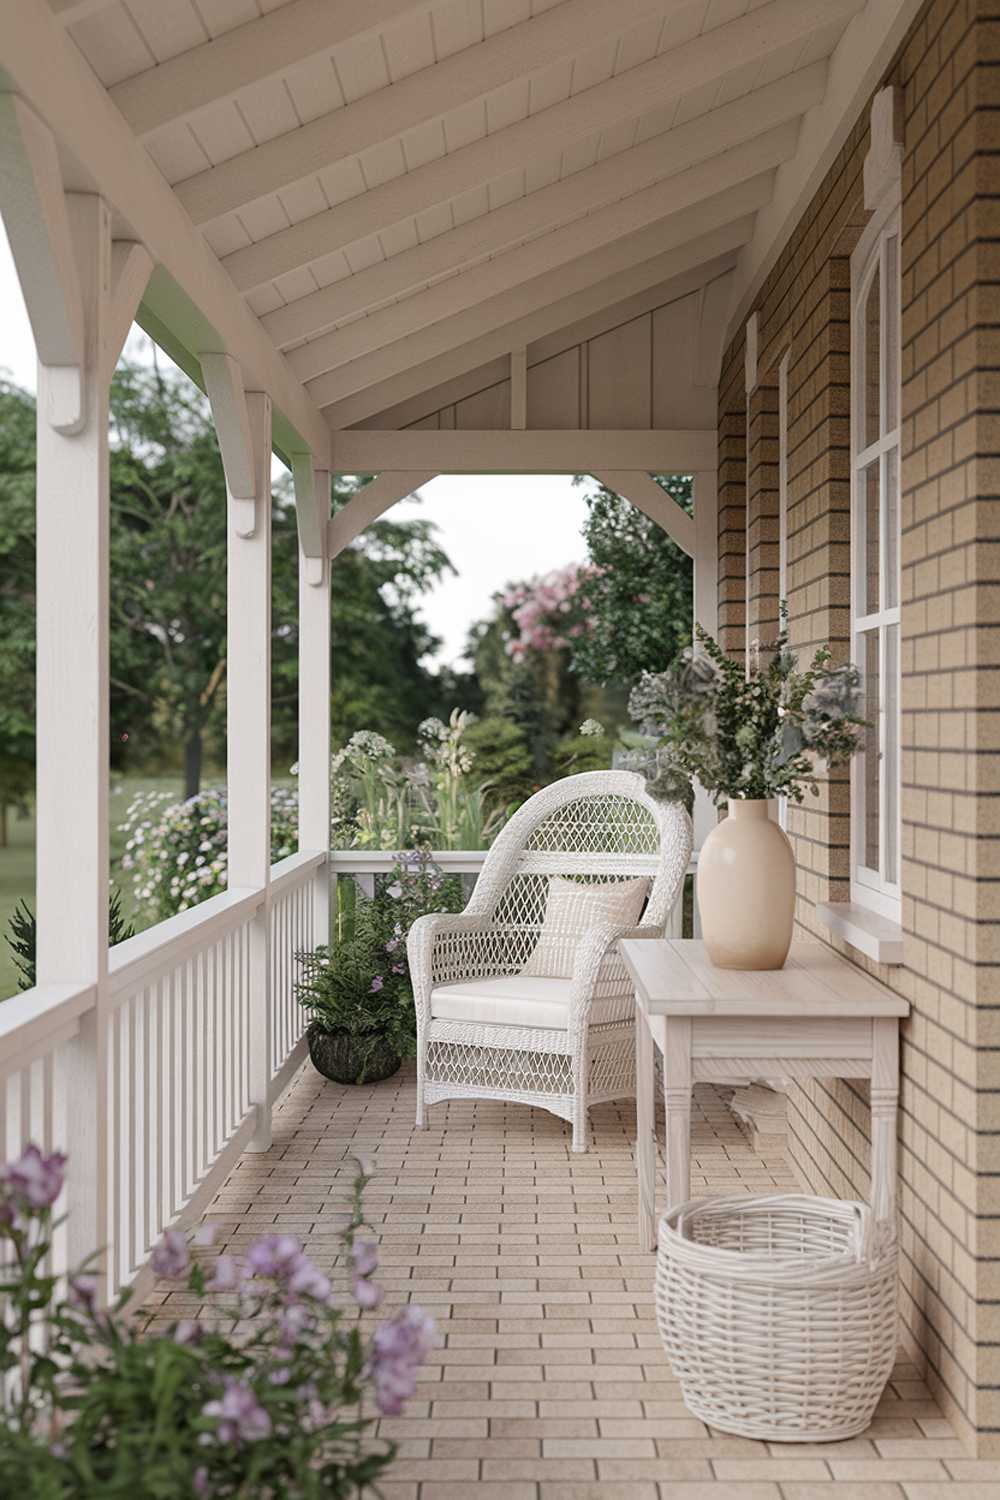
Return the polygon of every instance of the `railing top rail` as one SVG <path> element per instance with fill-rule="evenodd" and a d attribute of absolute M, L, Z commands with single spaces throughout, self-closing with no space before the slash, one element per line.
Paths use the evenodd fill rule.
<path fill-rule="evenodd" d="M 331 851 L 329 858 L 333 873 L 354 874 L 379 874 L 389 872 L 399 860 L 401 853 L 363 849 L 341 849 Z M 452 873 L 475 873 L 481 869 L 489 850 L 431 850 L 430 857 L 442 870 Z M 697 864 L 697 851 L 694 851 L 688 870 L 693 873 Z"/>
<path fill-rule="evenodd" d="M 327 851 L 321 851 L 299 851 L 274 864 L 271 869 L 270 888 L 272 896 L 278 895 L 289 886 L 302 883 L 303 876 L 321 867 L 330 859 Z"/>
<path fill-rule="evenodd" d="M 109 993 L 114 996 L 136 989 L 149 980 L 153 974 L 173 966 L 196 953 L 228 932 L 240 926 L 265 903 L 264 889 L 234 888 L 209 899 L 197 906 L 163 921 L 116 946 L 111 952 L 109 960 Z"/>
<path fill-rule="evenodd" d="M 80 1017 L 94 1006 L 96 992 L 94 987 L 67 984 L 35 987 L 6 1000 L 0 1006 L 0 1063 L 37 1053 L 39 1045 L 51 1039 L 53 1045 L 64 1038 L 68 1028 L 72 1029 Z"/>

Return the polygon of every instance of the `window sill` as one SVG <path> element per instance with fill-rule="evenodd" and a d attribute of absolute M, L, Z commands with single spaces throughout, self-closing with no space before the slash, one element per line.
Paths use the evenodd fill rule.
<path fill-rule="evenodd" d="M 880 964 L 898 966 L 903 964 L 904 937 L 901 925 L 856 903 L 848 902 L 818 903 L 815 909 L 817 918 L 829 928 L 832 933 Z"/>

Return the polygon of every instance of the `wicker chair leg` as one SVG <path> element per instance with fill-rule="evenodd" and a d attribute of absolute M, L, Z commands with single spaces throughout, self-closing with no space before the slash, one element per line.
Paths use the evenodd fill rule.
<path fill-rule="evenodd" d="M 417 1060 L 415 1127 L 422 1130 L 427 1128 L 426 1109 L 424 1098 L 425 1080 L 425 1061 L 424 1048 L 422 1041 L 418 1039 Z"/>
<path fill-rule="evenodd" d="M 585 1109 L 580 1117 L 574 1119 L 571 1150 L 575 1153 L 586 1153 L 589 1149 L 589 1140 L 588 1121 Z"/>

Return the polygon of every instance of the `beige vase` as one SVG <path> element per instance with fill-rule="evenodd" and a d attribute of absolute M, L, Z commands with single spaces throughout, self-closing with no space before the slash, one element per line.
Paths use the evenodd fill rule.
<path fill-rule="evenodd" d="M 787 956 L 793 931 L 795 891 L 795 862 L 790 842 L 781 828 L 769 817 L 767 800 L 732 800 L 728 803 L 728 816 L 711 830 L 699 853 L 697 872 L 697 895 L 705 946 L 712 964 L 722 968 L 756 970 L 781 969 Z"/>

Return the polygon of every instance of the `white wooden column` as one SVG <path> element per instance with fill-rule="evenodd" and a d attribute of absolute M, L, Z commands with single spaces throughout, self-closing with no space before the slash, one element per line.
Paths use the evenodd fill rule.
<path fill-rule="evenodd" d="M 330 844 L 331 615 L 329 559 L 308 558 L 300 545 L 299 562 L 299 594 L 298 783 L 299 849 L 305 851 L 328 851 Z M 330 941 L 330 871 L 325 864 L 317 873 L 314 885 L 313 930 L 316 943 L 326 944 Z M 313 470 L 313 490 L 320 507 L 329 510 L 330 476 L 326 469 Z"/>
<path fill-rule="evenodd" d="M 228 879 L 230 888 L 252 888 L 264 892 L 264 902 L 252 925 L 250 943 L 250 1097 L 257 1110 L 257 1126 L 249 1149 L 267 1150 L 271 1142 L 269 1092 L 272 1044 L 270 926 L 271 596 L 271 400 L 266 394 L 244 393 L 238 378 L 230 389 L 232 410 L 228 410 L 214 377 L 207 380 L 225 462 L 228 496 L 227 734 L 228 836 Z M 245 435 L 249 435 L 251 485 L 247 485 Z M 233 474 L 240 475 L 239 488 L 253 495 L 234 493 Z M 230 461 L 242 454 L 242 465 Z"/>
<path fill-rule="evenodd" d="M 715 637 L 718 629 L 718 520 L 717 469 L 695 471 L 693 489 L 695 541 L 693 573 L 693 613 L 695 622 Z M 716 810 L 707 795 L 700 787 L 696 787 L 694 810 L 694 847 L 698 850 L 717 820 Z"/>

